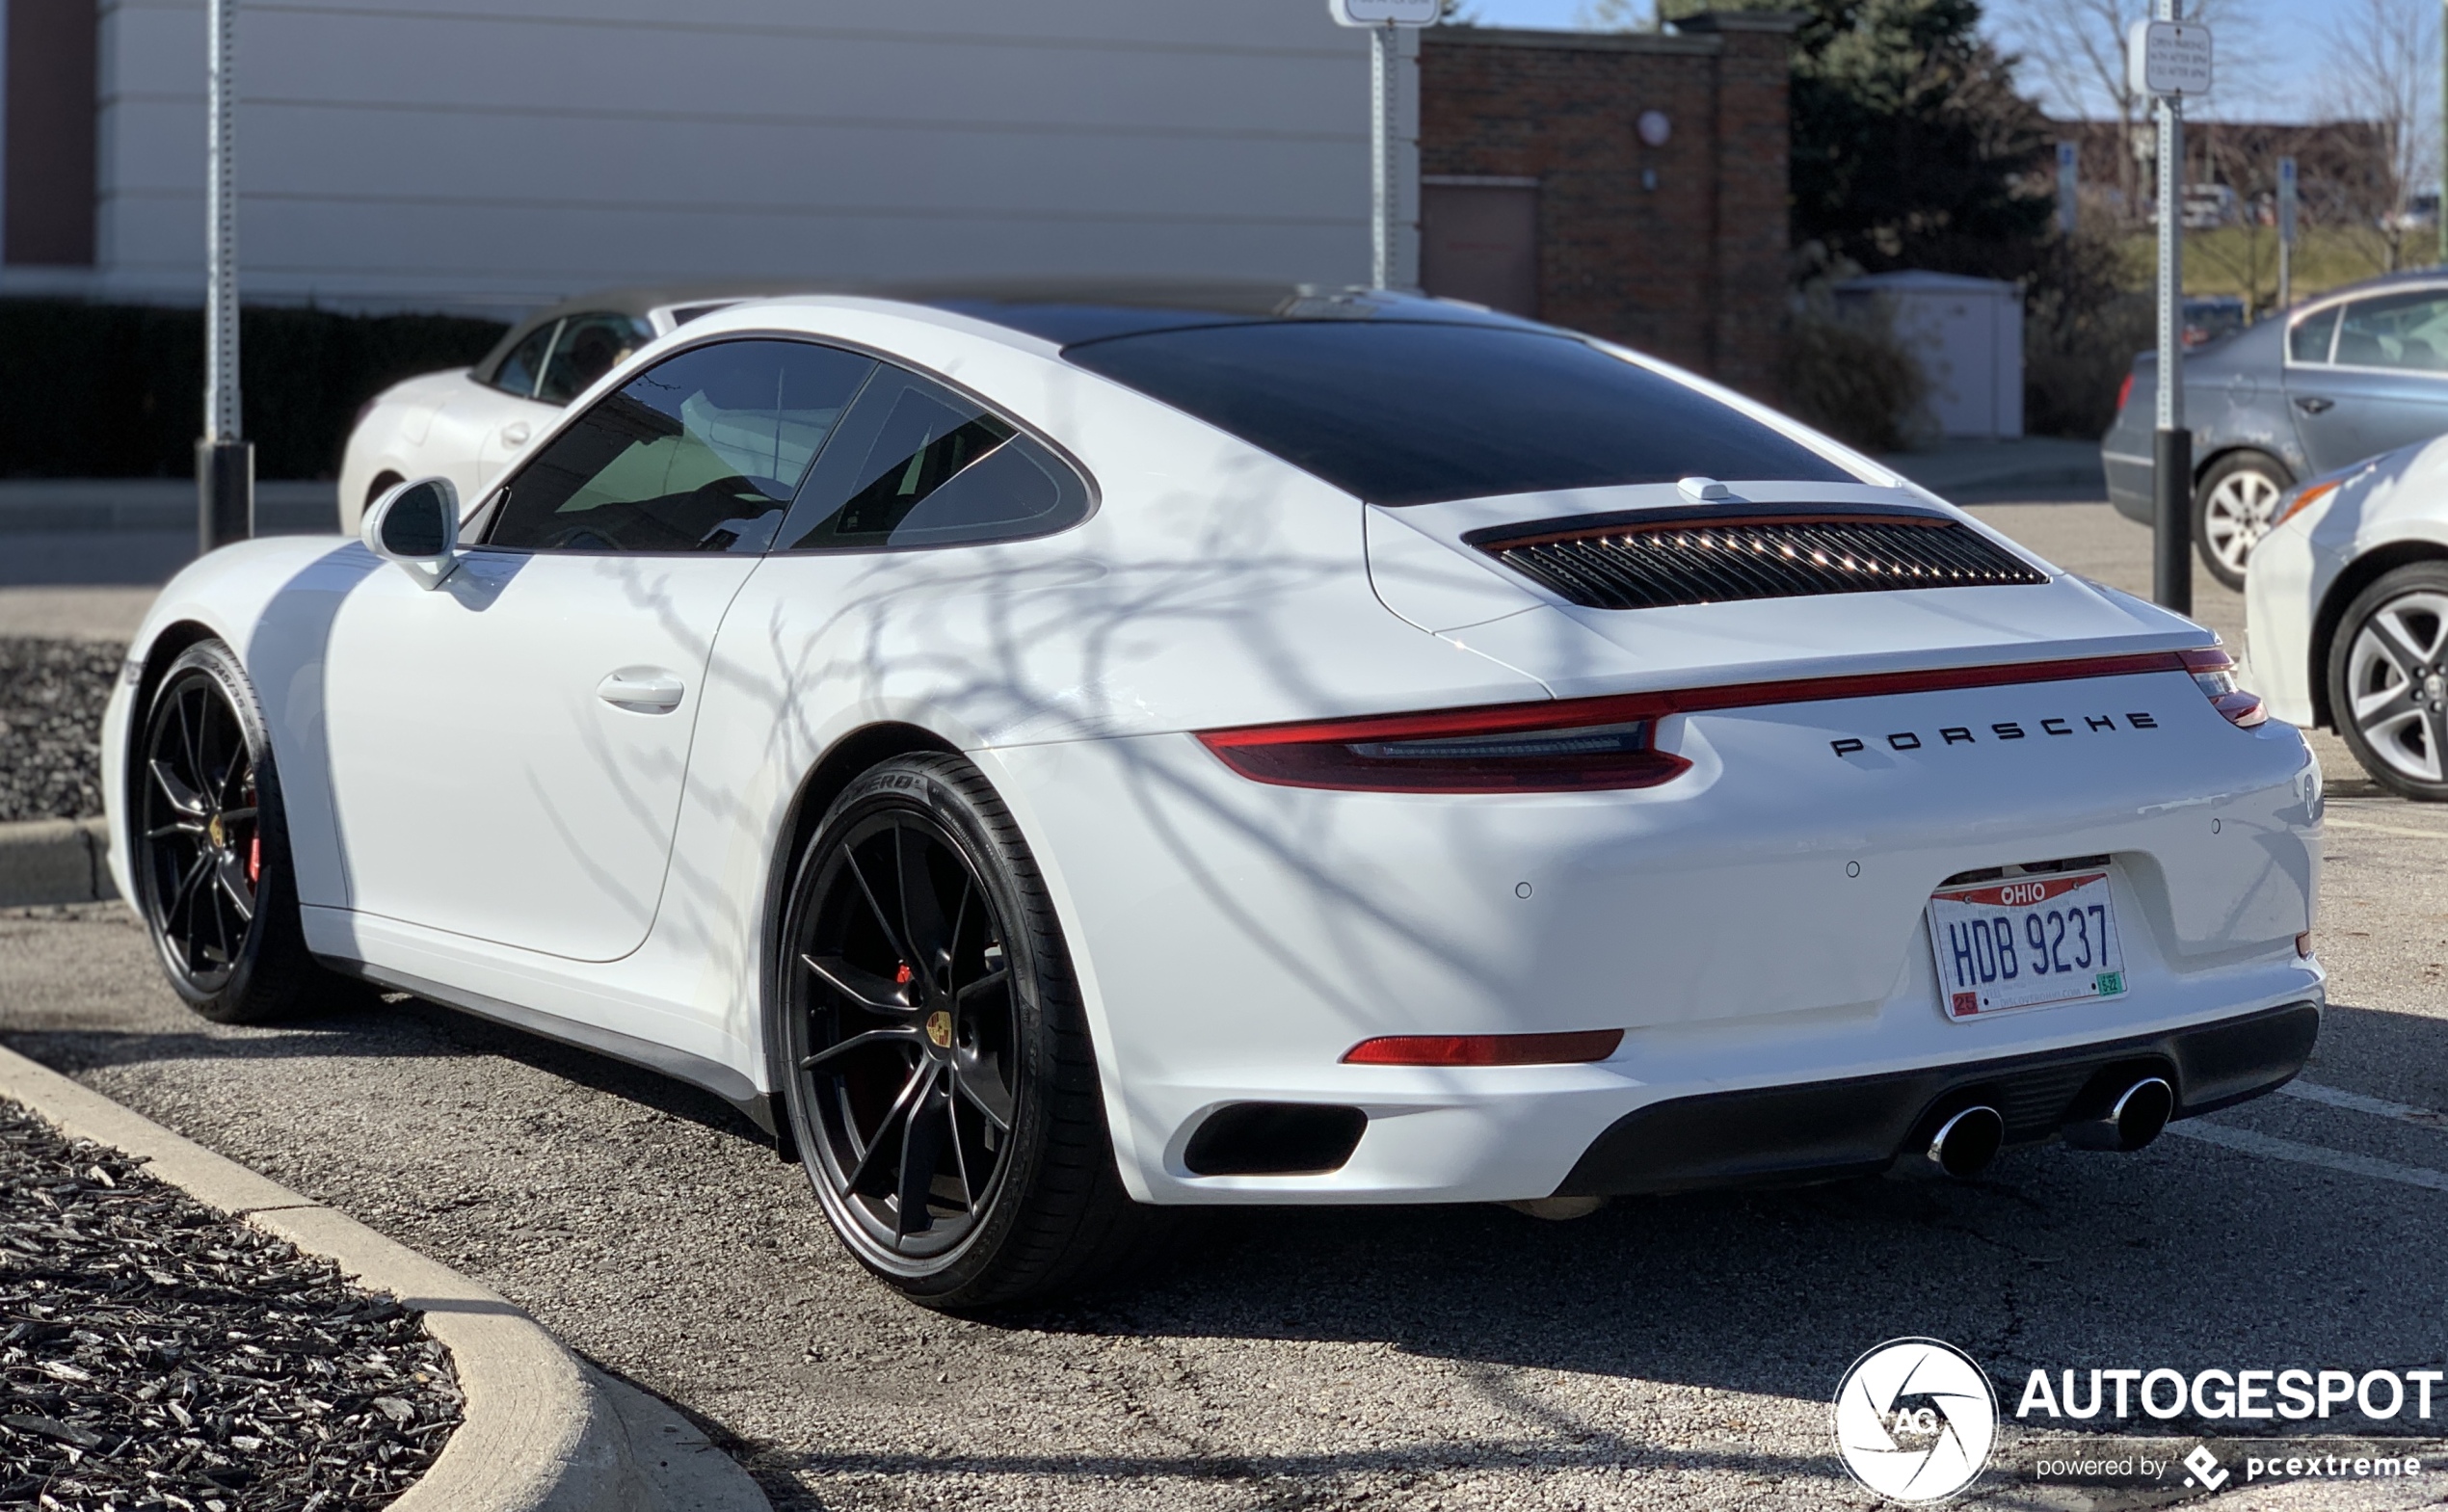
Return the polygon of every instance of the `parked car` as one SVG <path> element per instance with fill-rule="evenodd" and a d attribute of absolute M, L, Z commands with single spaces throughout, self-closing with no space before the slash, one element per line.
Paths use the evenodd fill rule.
<path fill-rule="evenodd" d="M 2240 332 L 2247 327 L 2247 310 L 2242 298 L 2233 295 L 2189 296 L 2183 303 L 2182 345 L 2190 349 Z"/>
<path fill-rule="evenodd" d="M 2247 587 L 2248 647 L 2254 682 L 2280 717 L 2302 726 L 2333 726 L 2372 779 L 2411 799 L 2448 802 L 2448 438 L 2396 449 L 2294 490 L 2252 557 Z"/>
<path fill-rule="evenodd" d="M 2434 269 L 2386 277 L 2344 288 L 2188 354 L 2184 360 L 2186 421 L 2193 434 L 2195 538 L 2201 560 L 2222 582 L 2240 589 L 2252 547 L 2269 528 L 2282 496 L 2298 483 L 2393 448 L 2448 432 L 2448 272 Z M 2157 357 L 2139 356 L 2120 392 L 2117 418 L 2101 444 L 2111 500 L 2128 517 L 2146 523 L 2153 519 L 2152 463 Z"/>
<path fill-rule="evenodd" d="M 752 290 L 724 285 L 604 290 L 551 306 L 517 324 L 475 366 L 419 375 L 386 388 L 360 408 L 345 444 L 337 490 L 342 528 L 354 531 L 366 504 L 410 476 L 443 475 L 471 501 L 577 395 L 635 351 L 689 321 L 750 295 Z"/>
<path fill-rule="evenodd" d="M 2308 944 L 2320 843 L 2319 772 L 2298 730 L 2268 720 L 2199 625 L 2051 567 L 1884 468 L 1750 402 L 1615 346 L 1477 307 L 1388 294 L 1271 289 L 896 301 L 812 296 L 728 306 L 658 338 L 570 404 L 464 513 L 449 479 L 413 479 L 379 498 L 355 540 L 281 536 L 226 546 L 173 578 L 138 631 L 102 731 L 113 866 L 178 994 L 209 1019 L 257 1021 L 313 1004 L 339 972 L 629 1057 L 729 1098 L 795 1152 L 842 1243 L 874 1273 L 930 1305 L 972 1307 L 1039 1294 L 1118 1263 L 1164 1207 L 1512 1201 L 1560 1215 L 1614 1194 L 1860 1176 L 1903 1162 L 1968 1175 L 2007 1142 L 2138 1149 L 2165 1124 L 2259 1095 L 2295 1075 L 2317 1037 L 2326 978 Z"/>

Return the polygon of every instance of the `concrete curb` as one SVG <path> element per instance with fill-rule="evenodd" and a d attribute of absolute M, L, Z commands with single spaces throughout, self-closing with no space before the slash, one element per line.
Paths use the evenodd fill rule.
<path fill-rule="evenodd" d="M 204 1204 L 336 1262 L 350 1277 L 424 1312 L 427 1331 L 449 1351 L 466 1402 L 466 1417 L 427 1473 L 390 1506 L 400 1512 L 770 1512 L 769 1502 L 743 1471 L 662 1401 L 585 1366 L 520 1309 L 466 1277 L 195 1143 L 14 1052 L 0 1048 L 0 1096 L 19 1101 L 70 1136 L 95 1141 L 146 1161 L 150 1172 Z"/>
<path fill-rule="evenodd" d="M 0 908 L 107 900 L 118 896 L 109 867 L 107 821 L 95 817 L 76 820 L 44 820 L 0 823 Z"/>

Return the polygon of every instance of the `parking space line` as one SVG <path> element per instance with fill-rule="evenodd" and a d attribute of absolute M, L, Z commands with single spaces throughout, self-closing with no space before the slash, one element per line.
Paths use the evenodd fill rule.
<path fill-rule="evenodd" d="M 2381 824 L 2331 817 L 2324 818 L 2325 827 L 2394 836 L 2416 837 L 2437 840 L 2448 840 L 2448 832 L 2411 827 Z"/>
<path fill-rule="evenodd" d="M 2271 1136 L 2245 1129 L 2195 1121 L 2169 1126 L 2167 1134 L 2282 1161 L 2303 1164 L 2448 1193 L 2448 1172 L 2416 1167 Z"/>
<path fill-rule="evenodd" d="M 2434 1129 L 2448 1129 L 2448 1115 L 2435 1110 L 2370 1097 L 2305 1081 L 2300 1078 L 2277 1089 L 2283 1095 Z"/>

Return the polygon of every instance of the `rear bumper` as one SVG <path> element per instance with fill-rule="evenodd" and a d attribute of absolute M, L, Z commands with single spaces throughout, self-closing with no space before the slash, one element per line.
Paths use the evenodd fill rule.
<path fill-rule="evenodd" d="M 1643 791 L 1497 796 L 1323 792 L 1249 783 L 1184 735 L 986 749 L 975 754 L 1018 815 L 1056 899 L 1092 1025 L 1116 1153 L 1134 1198 L 1159 1204 L 1504 1201 L 1552 1195 L 1608 1129 L 1644 1108 L 1757 1088 L 1918 1075 L 1938 1096 L 1970 1068 L 2015 1056 L 2099 1057 L 2101 1047 L 2191 1031 L 2320 996 L 2322 972 L 2293 947 L 2309 922 L 2318 862 L 2317 769 L 2291 727 L 2235 729 L 2176 673 L 1675 716 L 1659 739 L 1694 765 L 1677 782 Z M 2129 988 L 2123 995 L 1959 1021 L 1943 1013 L 1925 916 L 1930 891 L 1952 875 L 2006 862 L 2107 856 Z M 1332 1168 L 1189 1158 L 1207 1120 L 1244 1102 L 1357 1109 L 1368 1122 L 1349 1156 Z M 1399 1067 L 1344 1063 L 1351 1046 L 1380 1035 L 1552 1033 L 1623 1028 L 1618 1051 L 1596 1064 L 1511 1067 Z M 1859 1158 L 1884 1165 L 1904 1138 L 1899 1128 Z"/>
<path fill-rule="evenodd" d="M 1557 1192 L 1564 1196 L 1627 1195 L 1731 1186 L 1787 1184 L 1871 1174 L 1886 1169 L 1951 1112 L 1979 1101 L 1998 1107 L 2007 1119 L 2009 1143 L 2042 1142 L 2078 1118 L 2096 1115 L 2092 1104 L 2143 1075 L 2165 1075 L 2178 1091 L 2177 1117 L 2195 1116 L 2270 1092 L 2300 1073 L 2318 1037 L 2322 1007 L 2309 999 L 2185 1029 L 2042 1053 L 1876 1075 L 1703 1095 L 1651 1103 L 1614 1122 L 1588 1147 Z"/>
<path fill-rule="evenodd" d="M 2139 456 L 2121 452 L 2104 444 L 2102 452 L 2102 462 L 2110 501 L 2121 515 L 2142 523 L 2150 524 L 2154 518 L 2153 458 L 2146 452 Z"/>

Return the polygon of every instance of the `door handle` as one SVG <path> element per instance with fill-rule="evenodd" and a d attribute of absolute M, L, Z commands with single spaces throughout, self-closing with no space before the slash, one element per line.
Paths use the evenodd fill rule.
<path fill-rule="evenodd" d="M 667 713 L 679 706 L 684 695 L 684 684 L 677 677 L 654 669 L 626 667 L 603 677 L 597 690 L 599 697 L 617 707 L 639 713 Z"/>
<path fill-rule="evenodd" d="M 504 427 L 501 433 L 501 438 L 506 445 L 513 448 L 522 446 L 532 434 L 529 425 L 523 421 L 516 421 Z"/>
<path fill-rule="evenodd" d="M 2314 396 L 2298 396 L 2294 401 L 2297 407 L 2307 414 L 2316 415 L 2324 413 L 2334 407 L 2334 402 L 2327 398 Z"/>

